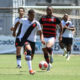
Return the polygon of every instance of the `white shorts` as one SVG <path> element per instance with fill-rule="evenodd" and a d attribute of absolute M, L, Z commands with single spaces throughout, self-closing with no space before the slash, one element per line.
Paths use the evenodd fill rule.
<path fill-rule="evenodd" d="M 42 48 L 46 48 L 48 43 L 50 42 L 54 43 L 52 44 L 54 45 L 56 39 L 54 38 L 56 37 L 52 37 L 50 38 L 44 38 L 45 44 L 44 46 L 42 43 Z"/>

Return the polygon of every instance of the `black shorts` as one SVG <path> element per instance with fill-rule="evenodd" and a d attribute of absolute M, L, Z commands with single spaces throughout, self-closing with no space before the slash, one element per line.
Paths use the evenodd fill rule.
<path fill-rule="evenodd" d="M 28 42 L 30 45 L 32 50 L 32 54 L 36 53 L 35 52 L 35 42 L 32 42 L 28 40 L 25 42 Z"/>
<path fill-rule="evenodd" d="M 23 43 L 18 39 L 20 38 L 16 38 L 15 43 L 16 48 L 18 46 L 22 47 L 23 45 Z"/>
<path fill-rule="evenodd" d="M 70 45 L 68 44 L 72 45 L 73 41 L 73 38 L 66 38 L 62 37 L 62 43 L 65 45 Z"/>

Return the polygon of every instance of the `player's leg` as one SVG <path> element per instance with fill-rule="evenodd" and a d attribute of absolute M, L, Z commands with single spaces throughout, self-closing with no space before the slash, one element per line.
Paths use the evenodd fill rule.
<path fill-rule="evenodd" d="M 33 60 L 35 52 L 35 42 L 33 42 L 29 41 L 32 51 L 31 58 L 31 60 Z"/>
<path fill-rule="evenodd" d="M 53 48 L 52 48 L 55 42 L 55 38 L 53 37 L 54 38 L 50 38 L 47 43 L 47 50 L 50 56 L 50 63 L 53 63 Z"/>
<path fill-rule="evenodd" d="M 48 70 L 49 72 L 51 67 L 50 62 L 49 55 L 47 49 L 48 48 L 42 48 L 44 55 L 44 57 L 46 61 L 48 64 L 47 72 Z"/>
<path fill-rule="evenodd" d="M 71 51 L 71 44 L 68 44 L 67 47 L 67 56 L 66 57 L 68 61 L 70 59 Z"/>
<path fill-rule="evenodd" d="M 27 54 L 26 53 L 25 58 L 26 60 L 28 65 L 29 71 L 30 74 L 34 74 L 35 72 L 34 70 L 33 72 L 32 66 L 31 57 L 32 51 L 31 47 L 29 43 L 26 43 L 25 46 L 25 50 Z"/>
<path fill-rule="evenodd" d="M 15 43 L 16 49 L 16 53 L 17 65 L 18 68 L 21 68 L 21 56 L 20 51 L 21 53 L 21 47 L 19 39 L 17 38 Z"/>
<path fill-rule="evenodd" d="M 65 56 L 67 52 L 66 48 L 66 44 L 64 43 L 66 43 L 65 38 L 62 38 L 62 41 L 60 42 L 59 43 L 60 46 L 63 51 L 64 51 L 63 56 Z"/>
<path fill-rule="evenodd" d="M 67 50 L 67 56 L 66 57 L 68 61 L 70 59 L 71 51 L 72 42 L 72 38 L 70 38 L 68 39 Z"/>
<path fill-rule="evenodd" d="M 46 47 L 44 48 L 42 48 L 44 55 L 45 61 L 49 64 L 50 61 L 49 58 L 48 52 Z"/>
<path fill-rule="evenodd" d="M 45 42 L 45 46 L 43 43 L 42 45 L 42 49 L 44 56 L 45 61 L 48 63 L 50 62 L 49 59 L 48 51 L 47 50 L 46 46 L 47 42 L 47 38 L 44 38 Z"/>

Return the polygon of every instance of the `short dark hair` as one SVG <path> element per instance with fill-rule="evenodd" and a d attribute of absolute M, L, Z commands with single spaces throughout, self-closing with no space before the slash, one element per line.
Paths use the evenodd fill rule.
<path fill-rule="evenodd" d="M 19 7 L 18 10 L 19 13 L 20 9 L 24 9 L 23 10 L 25 13 L 25 9 L 22 7 Z"/>
<path fill-rule="evenodd" d="M 34 13 L 36 12 L 32 9 L 31 8 L 28 12 L 28 14 L 33 13 Z"/>
<path fill-rule="evenodd" d="M 47 9 L 51 8 L 53 10 L 52 6 L 48 6 Z"/>

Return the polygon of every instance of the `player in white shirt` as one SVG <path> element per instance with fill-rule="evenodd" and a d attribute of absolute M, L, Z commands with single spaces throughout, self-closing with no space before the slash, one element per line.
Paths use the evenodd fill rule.
<path fill-rule="evenodd" d="M 61 48 L 65 50 L 64 54 L 63 54 L 64 56 L 66 52 L 68 54 L 66 56 L 67 60 L 69 60 L 71 52 L 71 47 L 73 42 L 73 38 L 74 34 L 73 36 L 73 31 L 75 31 L 75 28 L 71 21 L 70 19 L 69 21 L 68 14 L 65 14 L 63 20 L 61 21 L 63 26 L 63 30 L 62 41 L 60 43 Z M 66 50 L 67 50 L 68 51 L 66 51 Z"/>
<path fill-rule="evenodd" d="M 42 30 L 40 24 L 37 20 L 34 19 L 35 14 L 34 10 L 30 9 L 28 12 L 28 19 L 23 21 L 21 20 L 20 19 L 20 23 L 22 23 L 22 27 L 20 35 L 18 36 L 20 44 L 21 44 L 21 46 L 25 45 L 25 52 L 26 50 L 25 58 L 27 61 L 28 66 L 29 70 L 30 75 L 31 74 L 34 74 L 35 72 L 32 68 L 31 60 L 31 56 L 32 52 L 35 48 L 35 45 L 32 46 L 34 47 L 31 47 L 31 42 L 34 44 L 35 44 L 36 40 L 36 35 L 38 30 L 40 34 L 40 37 L 41 41 L 44 45 L 45 43 L 43 39 L 43 37 Z"/>
<path fill-rule="evenodd" d="M 13 27 L 11 27 L 11 31 L 13 31 L 13 34 L 12 34 L 15 38 L 16 36 L 16 42 L 15 40 L 16 45 L 15 43 L 16 47 L 16 53 L 17 65 L 18 68 L 21 68 L 21 53 L 20 55 L 21 47 L 19 42 L 18 44 L 18 39 L 19 41 L 18 37 L 20 33 L 22 25 L 22 24 L 19 23 L 20 20 L 25 20 L 24 15 L 25 10 L 23 9 L 25 8 L 21 7 L 19 9 L 18 7 L 19 18 L 18 16 L 15 20 L 15 23 Z"/>

